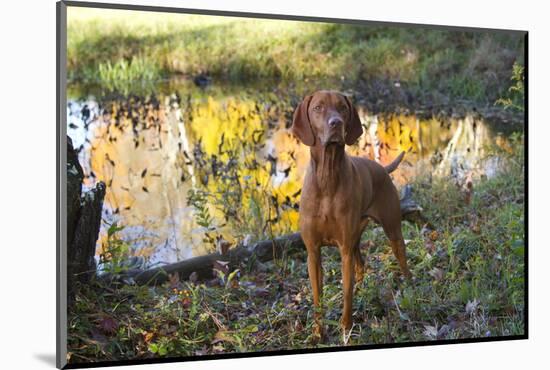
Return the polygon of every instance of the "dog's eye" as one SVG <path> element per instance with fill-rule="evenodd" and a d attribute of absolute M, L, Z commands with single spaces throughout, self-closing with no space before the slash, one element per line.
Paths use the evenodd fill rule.
<path fill-rule="evenodd" d="M 341 105 L 338 107 L 338 111 L 342 112 L 346 112 L 348 111 L 348 107 L 345 105 Z"/>
<path fill-rule="evenodd" d="M 320 112 L 322 109 L 323 108 L 319 105 L 315 105 L 317 106 L 314 106 L 313 110 L 317 112 Z"/>

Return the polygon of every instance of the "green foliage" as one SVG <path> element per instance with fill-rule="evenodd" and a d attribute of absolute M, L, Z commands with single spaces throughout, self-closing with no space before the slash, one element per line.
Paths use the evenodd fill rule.
<path fill-rule="evenodd" d="M 125 59 L 120 59 L 112 64 L 109 60 L 99 63 L 97 72 L 99 80 L 110 90 L 116 90 L 127 94 L 131 85 L 136 84 L 145 85 L 150 84 L 160 78 L 160 71 L 156 65 L 141 57 L 132 57 L 129 61 Z"/>
<path fill-rule="evenodd" d="M 130 255 L 130 246 L 124 241 L 118 237 L 118 233 L 124 229 L 124 226 L 120 226 L 115 222 L 110 225 L 107 231 L 107 242 L 103 250 L 99 256 L 99 269 L 109 273 L 118 274 L 124 272 L 127 266 L 125 266 L 125 262 Z"/>
<path fill-rule="evenodd" d="M 208 208 L 208 195 L 206 191 L 199 189 L 198 190 L 191 188 L 188 192 L 187 199 L 187 203 L 192 206 L 195 210 L 195 218 L 198 225 L 208 230 L 212 228 L 213 224 L 213 220 Z"/>
<path fill-rule="evenodd" d="M 513 83 L 508 90 L 508 97 L 498 99 L 495 104 L 503 105 L 505 109 L 514 109 L 520 111 L 524 111 L 524 67 L 516 62 L 513 66 L 511 79 Z"/>

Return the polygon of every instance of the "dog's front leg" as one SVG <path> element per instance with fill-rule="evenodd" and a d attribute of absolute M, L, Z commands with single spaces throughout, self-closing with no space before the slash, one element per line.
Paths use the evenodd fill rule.
<path fill-rule="evenodd" d="M 343 297 L 343 309 L 341 321 L 341 325 L 344 332 L 344 337 L 346 337 L 352 326 L 352 305 L 353 297 L 354 275 L 354 256 L 353 249 L 351 244 L 345 244 L 340 247 L 340 251 L 342 264 Z"/>
<path fill-rule="evenodd" d="M 313 333 L 316 338 L 320 340 L 323 336 L 322 319 L 321 297 L 323 286 L 323 277 L 321 261 L 320 245 L 312 242 L 307 242 L 304 240 L 306 244 L 308 255 L 308 271 L 313 294 L 314 312 L 314 324 Z"/>

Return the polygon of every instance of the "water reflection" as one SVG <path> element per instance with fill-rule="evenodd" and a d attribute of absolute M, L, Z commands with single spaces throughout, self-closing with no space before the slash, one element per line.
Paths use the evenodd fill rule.
<path fill-rule="evenodd" d="M 147 264 L 168 263 L 210 252 L 222 243 L 232 244 L 297 230 L 298 210 L 301 184 L 309 158 L 309 150 L 288 133 L 294 103 L 286 97 L 256 92 L 246 95 L 217 96 L 207 91 L 197 90 L 184 95 L 177 94 L 100 100 L 90 97 L 84 100 L 72 99 L 68 105 L 68 133 L 79 152 L 79 158 L 86 175 L 85 186 L 90 186 L 98 180 L 105 181 L 107 188 L 98 252 L 104 247 L 108 225 L 116 221 L 126 226 L 121 235 L 132 247 L 132 254 L 146 257 Z M 480 118 L 471 116 L 461 119 L 421 119 L 413 115 L 369 115 L 363 108 L 357 107 L 366 131 L 356 146 L 348 147 L 348 152 L 373 158 L 384 164 L 389 163 L 402 150 L 409 151 L 403 164 L 393 175 L 396 184 L 405 184 L 420 175 L 453 177 L 459 179 L 473 173 L 491 173 L 498 165 L 498 158 L 481 162 L 488 144 L 506 145 L 506 141 Z M 197 209 L 202 203 L 206 207 L 201 215 Z"/>

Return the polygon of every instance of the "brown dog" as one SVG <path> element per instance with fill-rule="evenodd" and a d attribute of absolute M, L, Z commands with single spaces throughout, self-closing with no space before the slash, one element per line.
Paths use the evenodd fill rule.
<path fill-rule="evenodd" d="M 299 214 L 300 233 L 308 251 L 308 270 L 312 288 L 315 310 L 315 319 L 314 334 L 320 338 L 322 334 L 320 303 L 323 281 L 320 249 L 321 245 L 335 245 L 339 248 L 342 264 L 343 298 L 343 311 L 341 322 L 345 335 L 352 325 L 352 300 L 354 279 L 363 280 L 364 264 L 359 247 L 361 237 L 370 217 L 381 224 L 403 273 L 408 279 L 411 275 L 406 262 L 405 246 L 401 230 L 401 214 L 399 197 L 390 177 L 389 173 L 396 169 L 404 155 L 404 151 L 389 165 L 385 167 L 367 158 L 348 156 L 345 151 L 345 144 L 351 145 L 361 136 L 363 129 L 356 110 L 347 97 L 335 91 L 319 91 L 303 99 L 294 114 L 291 130 L 304 144 L 310 146 L 311 158 L 302 189 Z"/>

